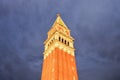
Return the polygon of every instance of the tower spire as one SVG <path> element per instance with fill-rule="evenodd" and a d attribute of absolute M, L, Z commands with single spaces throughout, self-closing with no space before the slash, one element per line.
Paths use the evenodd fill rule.
<path fill-rule="evenodd" d="M 61 15 L 59 14 L 58 12 L 57 17 Z"/>
<path fill-rule="evenodd" d="M 62 27 L 64 27 L 64 28 L 69 30 L 69 29 L 66 25 L 62 19 L 60 14 L 58 12 L 57 17 L 54 23 L 54 24 L 58 24 Z"/>

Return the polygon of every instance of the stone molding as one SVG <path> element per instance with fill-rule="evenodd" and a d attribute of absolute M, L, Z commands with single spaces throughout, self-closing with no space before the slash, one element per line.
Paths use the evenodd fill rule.
<path fill-rule="evenodd" d="M 54 49 L 55 51 L 55 48 L 59 48 L 59 49 L 64 51 L 65 52 L 66 52 L 71 55 L 74 56 L 74 51 L 75 49 L 60 42 L 56 40 L 46 49 L 48 50 L 45 50 L 43 54 L 44 54 L 44 59 L 46 59 L 47 55 L 48 57 L 50 53 L 51 54 Z"/>

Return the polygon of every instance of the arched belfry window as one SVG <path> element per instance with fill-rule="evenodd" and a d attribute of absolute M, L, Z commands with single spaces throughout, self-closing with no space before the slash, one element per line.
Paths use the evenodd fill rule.
<path fill-rule="evenodd" d="M 63 37 L 62 39 L 62 44 L 63 42 Z"/>
<path fill-rule="evenodd" d="M 59 42 L 61 39 L 61 37 L 59 37 Z"/>
<path fill-rule="evenodd" d="M 65 43 L 66 45 L 66 41 L 65 39 Z"/>
<path fill-rule="evenodd" d="M 69 47 L 69 43 L 68 41 L 68 45 Z"/>

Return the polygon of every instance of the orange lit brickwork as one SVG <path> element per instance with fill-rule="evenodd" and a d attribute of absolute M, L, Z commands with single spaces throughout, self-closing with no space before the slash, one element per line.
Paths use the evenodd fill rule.
<path fill-rule="evenodd" d="M 42 69 L 42 73 L 41 80 L 78 80 L 78 77 L 77 72 L 75 59 L 74 50 L 73 44 L 74 40 L 70 35 L 70 31 L 66 25 L 65 25 L 60 16 L 61 15 L 58 15 L 56 20 L 52 27 L 48 33 L 48 38 L 45 42 L 44 45 L 45 43 L 44 59 Z M 56 27 L 59 25 L 59 28 Z M 63 29 L 62 30 L 62 31 L 59 30 Z"/>

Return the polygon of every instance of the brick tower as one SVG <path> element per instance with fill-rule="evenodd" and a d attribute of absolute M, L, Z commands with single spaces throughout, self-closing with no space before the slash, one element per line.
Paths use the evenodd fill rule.
<path fill-rule="evenodd" d="M 57 18 L 52 26 L 52 27 L 48 32 L 48 37 L 46 41 L 44 43 L 45 47 L 44 54 L 44 59 L 43 63 L 42 72 L 41 80 L 78 80 L 78 78 L 76 66 L 74 51 L 75 50 L 73 45 L 74 43 L 74 39 L 71 37 L 70 32 L 70 31 L 63 21 L 60 16 L 60 14 L 57 14 Z"/>

